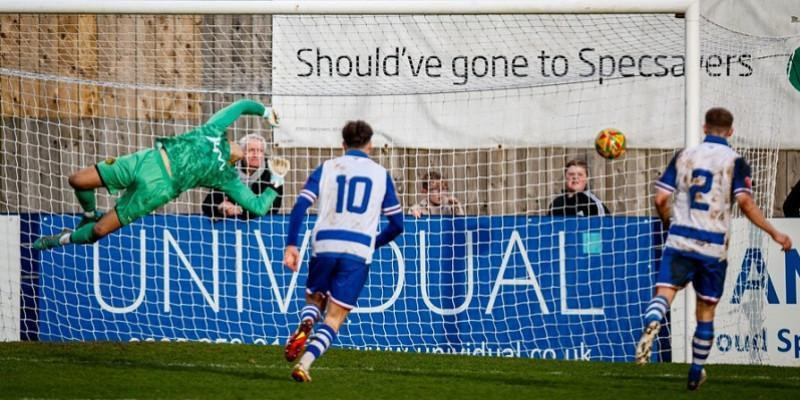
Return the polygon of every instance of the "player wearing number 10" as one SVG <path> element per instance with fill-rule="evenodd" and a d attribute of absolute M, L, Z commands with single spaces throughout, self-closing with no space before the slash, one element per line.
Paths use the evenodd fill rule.
<path fill-rule="evenodd" d="M 398 200 L 392 178 L 386 169 L 370 159 L 372 128 L 363 121 L 350 121 L 344 127 L 342 132 L 345 155 L 326 161 L 311 173 L 291 213 L 289 230 L 284 255 L 284 264 L 293 271 L 297 271 L 300 256 L 297 247 L 299 230 L 306 211 L 314 202 L 318 202 L 318 217 L 312 232 L 312 252 L 306 286 L 306 305 L 301 311 L 301 324 L 285 345 L 285 358 L 291 362 L 304 353 L 292 371 L 292 378 L 299 382 L 311 381 L 309 370 L 312 363 L 324 353 L 334 340 L 341 325 L 354 305 L 366 281 L 373 250 L 391 242 L 403 229 L 402 208 Z M 388 217 L 389 225 L 376 235 L 381 213 Z M 324 317 L 324 321 L 311 333 L 316 322 Z"/>
<path fill-rule="evenodd" d="M 770 235 L 785 251 L 791 248 L 791 238 L 777 230 L 766 220 L 752 198 L 750 168 L 746 161 L 728 145 L 727 138 L 733 134 L 733 115 L 724 108 L 712 108 L 706 114 L 704 128 L 706 137 L 703 143 L 683 150 L 672 159 L 664 173 L 656 183 L 657 191 L 654 202 L 668 234 L 656 283 L 656 293 L 646 309 L 644 331 L 636 349 L 636 361 L 641 364 L 649 362 L 652 343 L 660 328 L 661 321 L 677 292 L 691 281 L 697 296 L 696 315 L 697 325 L 692 342 L 693 360 L 688 376 L 687 388 L 695 391 L 705 380 L 706 374 L 703 366 L 711 350 L 713 341 L 713 323 L 715 308 L 722 294 L 726 270 L 732 202 L 734 198 L 744 214 L 751 222 Z M 675 197 L 672 217 L 670 221 L 669 197 L 674 193 Z"/>

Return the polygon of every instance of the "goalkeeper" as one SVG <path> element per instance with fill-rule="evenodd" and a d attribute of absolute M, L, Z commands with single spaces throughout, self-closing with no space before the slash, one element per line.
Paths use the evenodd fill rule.
<path fill-rule="evenodd" d="M 260 195 L 255 195 L 240 179 L 234 164 L 243 157 L 243 151 L 239 145 L 226 139 L 226 129 L 242 115 L 259 115 L 267 118 L 271 126 L 277 126 L 278 118 L 274 111 L 257 102 L 249 100 L 239 100 L 214 114 L 205 124 L 179 136 L 158 138 L 154 148 L 145 149 L 116 159 L 110 158 L 91 167 L 82 169 L 69 177 L 69 181 L 84 212 L 83 217 L 74 232 L 65 230 L 58 234 L 41 237 L 34 242 L 33 248 L 40 250 L 49 249 L 71 243 L 78 244 L 94 243 L 105 236 L 166 204 L 189 189 L 202 187 L 220 190 L 243 208 L 259 216 L 265 215 L 278 195 L 274 188 L 268 188 Z M 96 208 L 95 188 L 103 186 L 112 194 L 125 190 L 124 194 L 117 199 L 115 208 L 103 216 Z M 288 160 L 272 160 L 274 171 L 270 183 L 276 188 L 282 185 L 284 176 L 288 169 Z"/>

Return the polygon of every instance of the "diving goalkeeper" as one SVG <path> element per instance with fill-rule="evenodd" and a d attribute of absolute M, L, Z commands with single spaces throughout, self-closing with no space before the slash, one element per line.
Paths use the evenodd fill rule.
<path fill-rule="evenodd" d="M 239 100 L 214 114 L 205 124 L 179 136 L 158 138 L 154 147 L 116 158 L 110 158 L 93 166 L 82 169 L 69 177 L 69 182 L 84 212 L 83 217 L 74 232 L 65 230 L 58 234 L 41 237 L 34 242 L 33 249 L 45 250 L 71 243 L 78 244 L 94 243 L 105 236 L 166 204 L 187 190 L 202 187 L 220 190 L 243 208 L 259 216 L 267 214 L 278 193 L 269 187 L 260 195 L 255 195 L 241 180 L 234 164 L 243 157 L 243 151 L 239 145 L 226 139 L 226 129 L 242 115 L 258 115 L 267 118 L 271 126 L 278 126 L 278 118 L 274 111 L 257 102 L 249 100 Z M 124 194 L 116 200 L 116 207 L 104 215 L 96 209 L 95 188 L 104 187 L 112 194 L 125 190 Z M 270 183 L 276 188 L 281 186 L 289 166 L 285 159 L 270 160 L 274 171 Z"/>

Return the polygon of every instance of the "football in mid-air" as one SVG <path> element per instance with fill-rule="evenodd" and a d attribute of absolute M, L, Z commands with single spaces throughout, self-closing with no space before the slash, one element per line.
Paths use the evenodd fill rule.
<path fill-rule="evenodd" d="M 599 155 L 607 159 L 617 159 L 624 155 L 626 148 L 626 136 L 620 131 L 613 128 L 607 128 L 600 131 L 596 137 L 595 142 L 595 148 Z"/>

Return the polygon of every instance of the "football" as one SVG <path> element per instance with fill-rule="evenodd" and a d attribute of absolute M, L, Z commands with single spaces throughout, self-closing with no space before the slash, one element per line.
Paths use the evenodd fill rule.
<path fill-rule="evenodd" d="M 626 148 L 626 136 L 620 131 L 613 128 L 607 128 L 600 131 L 597 135 L 595 141 L 595 148 L 599 155 L 607 159 L 617 159 L 624 155 Z"/>

